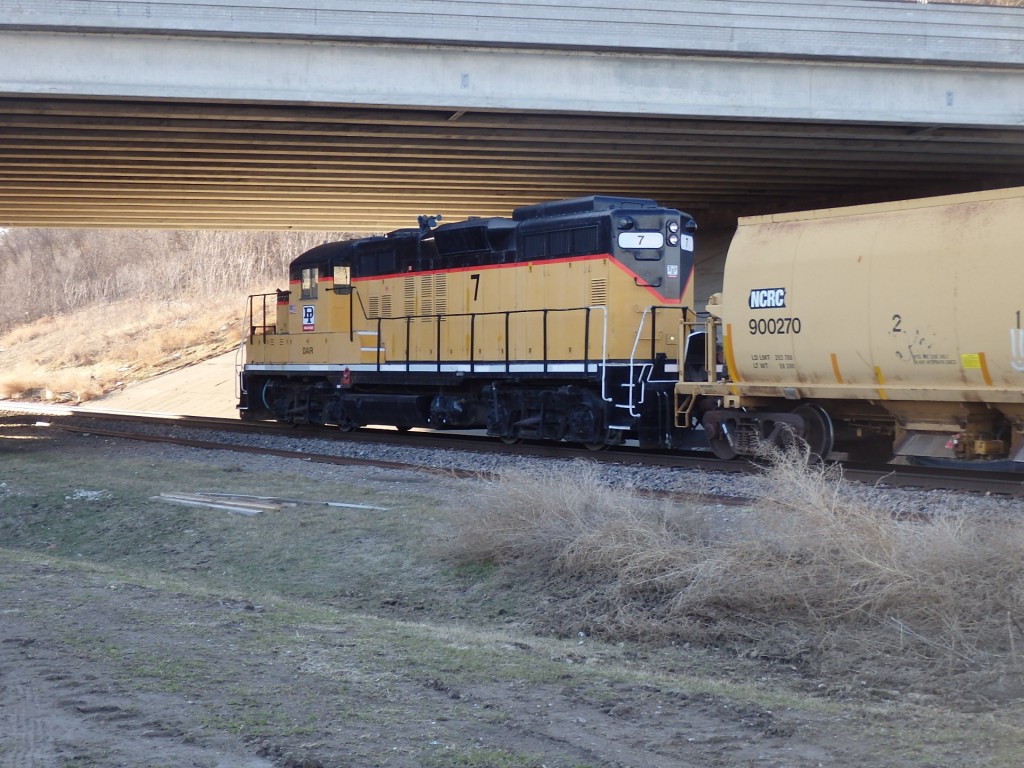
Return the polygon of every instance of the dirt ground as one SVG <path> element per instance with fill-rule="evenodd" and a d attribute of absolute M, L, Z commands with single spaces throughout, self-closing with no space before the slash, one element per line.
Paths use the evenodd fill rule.
<path fill-rule="evenodd" d="M 812 680 L 792 669 L 703 649 L 600 643 L 587 637 L 550 637 L 531 630 L 528 615 L 553 596 L 522 593 L 499 572 L 454 565 L 440 547 L 453 522 L 447 510 L 474 504 L 474 483 L 382 470 L 313 467 L 298 462 L 158 446 L 47 431 L 8 421 L 0 425 L 0 765 L 21 768 L 293 767 L 686 768 L 701 766 L 895 766 L 906 768 L 1019 765 L 1024 754 L 1019 705 L 952 707 L 939 696 L 906 690 L 858 690 L 857 680 Z M 307 499 L 250 515 L 161 501 L 160 493 L 203 491 Z M 328 508 L 328 499 L 353 506 Z"/>

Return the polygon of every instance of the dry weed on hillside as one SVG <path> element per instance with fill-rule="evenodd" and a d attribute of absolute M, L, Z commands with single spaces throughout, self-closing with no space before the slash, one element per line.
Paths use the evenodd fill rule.
<path fill-rule="evenodd" d="M 0 398 L 25 398 L 72 402 L 88 401 L 127 383 L 191 364 L 233 349 L 241 342 L 245 296 L 287 286 L 287 263 L 309 247 L 344 235 L 316 233 L 209 232 L 163 232 L 27 229 L 6 231 L 0 237 Z"/>
<path fill-rule="evenodd" d="M 236 290 L 215 303 L 201 299 L 183 299 L 165 302 L 148 302 L 138 299 L 119 301 L 37 321 L 17 328 L 0 338 L 0 399 L 26 398 L 58 402 L 86 402 L 129 383 L 195 363 L 238 347 L 241 339 L 244 294 Z"/>

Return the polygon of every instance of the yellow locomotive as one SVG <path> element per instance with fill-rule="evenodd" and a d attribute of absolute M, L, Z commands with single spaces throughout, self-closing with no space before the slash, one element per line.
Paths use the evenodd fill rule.
<path fill-rule="evenodd" d="M 346 430 L 369 424 L 446 429 L 482 429 L 509 442 L 527 438 L 574 441 L 596 449 L 634 437 L 647 446 L 667 446 L 676 433 L 674 389 L 679 380 L 678 335 L 681 321 L 692 321 L 694 219 L 645 199 L 593 196 L 515 208 L 511 218 L 478 218 L 438 225 L 438 217 L 420 217 L 419 226 L 361 239 L 323 244 L 299 256 L 290 265 L 288 290 L 250 297 L 239 410 L 243 418 L 335 425 Z"/>

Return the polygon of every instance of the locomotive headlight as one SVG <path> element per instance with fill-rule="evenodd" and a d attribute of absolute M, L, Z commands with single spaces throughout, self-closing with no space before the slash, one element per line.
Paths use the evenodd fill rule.
<path fill-rule="evenodd" d="M 678 234 L 673 233 L 667 237 L 667 241 L 670 246 L 677 246 L 679 243 L 679 238 Z"/>
<path fill-rule="evenodd" d="M 670 233 L 679 233 L 679 223 L 673 220 L 668 222 L 667 228 Z M 671 244 L 671 237 L 670 242 Z"/>
<path fill-rule="evenodd" d="M 632 229 L 635 225 L 634 219 L 628 216 L 623 216 L 618 219 L 617 224 L 618 228 L 622 230 L 628 230 Z"/>

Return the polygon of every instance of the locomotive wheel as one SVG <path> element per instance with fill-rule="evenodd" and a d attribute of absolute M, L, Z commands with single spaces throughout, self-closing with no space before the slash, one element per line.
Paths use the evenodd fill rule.
<path fill-rule="evenodd" d="M 516 436 L 501 436 L 499 439 L 506 445 L 517 445 L 523 442 L 523 438 Z"/>
<path fill-rule="evenodd" d="M 824 461 L 832 451 L 834 444 L 834 430 L 832 422 L 827 412 L 819 406 L 812 404 L 805 404 L 794 409 L 793 413 L 801 417 L 805 424 L 803 438 L 806 442 L 814 460 L 819 461 Z"/>
<path fill-rule="evenodd" d="M 605 450 L 609 447 L 609 444 L 605 442 L 586 442 L 581 444 L 589 451 L 593 452 L 597 452 Z"/>

